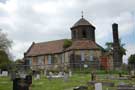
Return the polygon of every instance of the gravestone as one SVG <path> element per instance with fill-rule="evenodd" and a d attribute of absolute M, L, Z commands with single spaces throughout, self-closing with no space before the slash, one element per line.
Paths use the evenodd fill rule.
<path fill-rule="evenodd" d="M 32 75 L 27 75 L 25 79 L 28 85 L 30 86 L 32 83 Z"/>
<path fill-rule="evenodd" d="M 84 86 L 78 86 L 80 87 L 76 87 L 72 90 L 88 90 L 88 87 Z"/>
<path fill-rule="evenodd" d="M 129 80 L 129 78 L 127 77 L 119 77 L 118 80 Z"/>
<path fill-rule="evenodd" d="M 122 86 L 127 85 L 123 82 L 121 82 L 117 85 L 120 86 Z"/>
<path fill-rule="evenodd" d="M 73 76 L 72 75 L 72 71 L 70 69 L 69 73 L 69 77 Z"/>
<path fill-rule="evenodd" d="M 13 81 L 16 77 L 16 73 L 14 72 L 12 72 L 11 75 L 11 80 Z"/>
<path fill-rule="evenodd" d="M 36 77 L 33 79 L 38 80 L 40 79 L 40 74 L 36 74 Z"/>
<path fill-rule="evenodd" d="M 51 81 L 53 75 L 52 72 L 49 72 L 48 80 L 49 79 Z"/>
<path fill-rule="evenodd" d="M 64 75 L 64 81 L 67 82 L 68 80 L 68 74 L 66 72 Z"/>
<path fill-rule="evenodd" d="M 8 76 L 8 71 L 2 71 L 2 76 Z"/>
<path fill-rule="evenodd" d="M 61 72 L 59 72 L 58 75 L 58 77 L 63 77 L 63 73 Z"/>
<path fill-rule="evenodd" d="M 47 74 L 47 70 L 44 70 L 44 76 L 48 75 Z"/>
<path fill-rule="evenodd" d="M 110 74 L 109 79 L 113 80 L 117 78 L 112 75 L 111 76 Z"/>
<path fill-rule="evenodd" d="M 91 79 L 92 81 L 96 80 L 96 76 L 94 72 L 92 72 L 91 75 Z"/>
<path fill-rule="evenodd" d="M 117 90 L 135 90 L 135 87 L 132 85 L 123 83 L 122 81 L 117 87 Z"/>
<path fill-rule="evenodd" d="M 48 73 L 50 74 L 48 75 L 53 76 L 53 73 L 51 72 Z"/>
<path fill-rule="evenodd" d="M 36 77 L 38 81 L 40 78 L 40 74 L 36 74 L 38 75 Z"/>
<path fill-rule="evenodd" d="M 13 90 L 29 90 L 29 86 L 26 81 L 25 79 L 19 78 L 15 78 L 13 81 Z"/>
<path fill-rule="evenodd" d="M 84 64 L 84 68 L 88 68 L 88 65 L 86 64 Z"/>
<path fill-rule="evenodd" d="M 102 90 L 102 83 L 95 83 L 95 90 Z"/>
<path fill-rule="evenodd" d="M 22 73 L 20 73 L 20 78 L 25 78 L 26 76 L 26 74 Z"/>
<path fill-rule="evenodd" d="M 109 74 L 107 74 L 106 79 L 111 79 L 112 81 L 115 77 L 113 75 Z"/>
<path fill-rule="evenodd" d="M 134 76 L 135 75 L 135 71 L 133 69 L 131 72 L 131 76 Z"/>
<path fill-rule="evenodd" d="M 91 81 L 86 84 L 91 85 L 95 85 L 97 83 L 102 83 L 103 86 L 114 87 L 114 83 L 112 82 L 99 82 L 95 81 Z"/>

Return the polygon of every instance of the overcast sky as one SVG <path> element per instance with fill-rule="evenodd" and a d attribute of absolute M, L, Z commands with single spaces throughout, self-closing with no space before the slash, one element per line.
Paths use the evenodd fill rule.
<path fill-rule="evenodd" d="M 7 33 L 9 38 L 14 42 L 10 51 L 13 55 L 15 59 L 23 57 L 23 53 L 27 50 L 34 40 L 34 42 L 41 42 L 60 39 L 66 38 L 70 38 L 71 37 L 70 33 L 70 27 L 81 18 L 81 12 L 83 9 L 84 13 L 84 18 L 86 19 L 92 24 L 96 27 L 96 39 L 97 43 L 104 47 L 105 43 L 109 41 L 112 41 L 112 23 L 114 23 L 115 22 L 119 24 L 119 33 L 120 37 L 122 40 L 122 42 L 126 44 L 125 47 L 127 50 L 127 54 L 124 58 L 124 62 L 126 60 L 129 55 L 135 53 L 135 0 L 0 0 L 0 27 L 3 31 Z"/>

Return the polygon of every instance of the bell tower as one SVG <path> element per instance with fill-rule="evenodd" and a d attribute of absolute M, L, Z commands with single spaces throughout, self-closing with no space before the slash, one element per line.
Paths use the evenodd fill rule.
<path fill-rule="evenodd" d="M 91 40 L 95 42 L 95 27 L 91 24 L 85 19 L 84 20 L 83 14 L 81 18 L 81 19 L 76 22 L 71 28 L 71 32 L 72 40 Z"/>

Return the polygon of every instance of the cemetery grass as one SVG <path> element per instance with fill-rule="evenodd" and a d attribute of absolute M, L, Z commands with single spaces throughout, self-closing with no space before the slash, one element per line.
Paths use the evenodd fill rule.
<path fill-rule="evenodd" d="M 52 79 L 51 81 L 47 79 L 47 78 L 42 75 L 40 80 L 34 80 L 33 78 L 33 82 L 31 86 L 32 89 L 30 90 L 73 90 L 73 86 L 74 87 L 82 85 L 86 85 L 87 82 L 90 81 L 90 74 L 73 74 L 73 76 L 72 77 L 68 79 L 69 80 L 65 82 L 62 78 L 56 79 Z M 6 77 L 0 77 L 0 90 L 12 90 L 12 80 L 11 82 L 10 78 Z M 116 85 L 121 82 L 123 82 L 129 84 L 134 84 L 135 86 L 135 80 L 106 80 L 102 79 L 104 80 L 100 80 L 98 81 L 109 82 L 114 82 L 115 84 Z M 108 90 L 116 90 L 116 87 L 103 87 L 103 90 L 107 90 L 105 89 L 108 88 Z M 95 87 L 89 87 L 90 89 L 88 90 L 94 90 L 93 88 Z M 106 76 L 102 74 L 101 76 L 104 78 Z"/>
<path fill-rule="evenodd" d="M 12 82 L 9 77 L 0 77 L 0 90 L 12 90 Z"/>

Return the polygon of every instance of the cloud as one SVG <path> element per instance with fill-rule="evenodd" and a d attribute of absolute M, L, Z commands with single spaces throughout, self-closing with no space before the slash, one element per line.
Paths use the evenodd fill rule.
<path fill-rule="evenodd" d="M 0 0 L 0 4 L 1 3 L 5 4 L 7 1 L 8 0 Z"/>
<path fill-rule="evenodd" d="M 33 41 L 37 42 L 53 40 L 66 38 L 70 38 L 71 37 L 70 33 L 70 27 L 77 21 L 81 18 L 81 12 L 83 9 L 84 13 L 84 18 L 86 18 L 91 23 L 96 26 L 96 38 L 97 42 L 103 46 L 104 46 L 104 43 L 108 41 L 112 41 L 112 23 L 117 22 L 119 25 L 119 29 L 120 37 L 125 38 L 125 36 L 129 35 L 134 32 L 133 31 L 133 14 L 130 12 L 135 12 L 134 0 L 129 0 L 127 1 L 125 0 L 121 2 L 121 0 L 101 0 L 103 1 L 95 0 L 84 0 L 86 1 L 80 0 L 9 0 L 5 2 L 7 3 L 1 3 L 0 1 L 0 28 L 2 28 L 4 32 L 8 33 L 10 40 L 11 38 L 14 42 L 13 47 L 11 51 L 15 57 L 16 58 L 22 58 L 23 56 L 23 52 L 25 52 L 31 44 Z"/>

